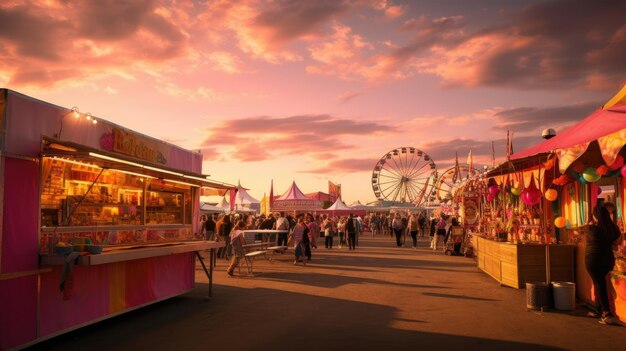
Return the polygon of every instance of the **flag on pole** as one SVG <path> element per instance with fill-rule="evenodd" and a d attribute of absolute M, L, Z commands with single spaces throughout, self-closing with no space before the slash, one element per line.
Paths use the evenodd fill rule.
<path fill-rule="evenodd" d="M 269 197 L 269 207 L 268 212 L 272 210 L 274 200 L 273 185 L 273 178 L 271 181 L 271 185 Z"/>
<path fill-rule="evenodd" d="M 492 141 L 492 168 L 495 168 L 495 143 L 496 142 Z"/>
<path fill-rule="evenodd" d="M 335 184 L 329 180 L 328 184 L 329 188 L 329 201 L 334 203 L 338 198 L 341 198 L 341 185 L 339 184 Z"/>
<path fill-rule="evenodd" d="M 467 160 L 468 169 L 468 173 L 469 175 L 473 174 L 473 163 L 472 150 L 470 149 Z"/>
<path fill-rule="evenodd" d="M 231 188 L 230 191 L 229 203 L 230 205 L 230 211 L 232 211 L 235 209 L 236 193 L 236 188 Z"/>
<path fill-rule="evenodd" d="M 264 215 L 268 215 L 269 213 L 269 199 L 264 192 L 264 195 L 261 201 L 260 212 Z"/>
<path fill-rule="evenodd" d="M 454 173 L 452 177 L 452 182 L 455 183 L 460 180 L 461 175 L 460 170 L 459 162 L 458 158 L 458 154 L 459 153 L 455 152 L 455 160 Z"/>

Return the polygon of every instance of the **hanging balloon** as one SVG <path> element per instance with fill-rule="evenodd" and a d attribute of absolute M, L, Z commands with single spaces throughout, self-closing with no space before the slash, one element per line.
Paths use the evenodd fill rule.
<path fill-rule="evenodd" d="M 558 192 L 554 189 L 548 189 L 545 193 L 544 195 L 547 200 L 552 202 L 556 200 L 558 196 Z"/>
<path fill-rule="evenodd" d="M 491 185 L 488 190 L 490 195 L 493 195 L 495 197 L 500 191 L 500 187 L 497 185 Z"/>
<path fill-rule="evenodd" d="M 617 155 L 616 159 L 615 160 L 612 164 L 608 166 L 611 170 L 616 170 L 623 166 L 624 164 L 624 159 L 621 155 Z"/>
<path fill-rule="evenodd" d="M 567 222 L 567 221 L 564 217 L 560 216 L 556 218 L 555 217 L 554 223 L 557 228 L 563 228 L 566 226 Z"/>
<path fill-rule="evenodd" d="M 601 179 L 601 177 L 597 172 L 595 168 L 591 167 L 588 167 L 584 169 L 582 173 L 582 177 L 588 182 L 595 182 Z"/>
<path fill-rule="evenodd" d="M 536 205 L 541 201 L 542 195 L 541 191 L 537 188 L 535 184 L 534 175 L 533 175 L 529 186 L 523 190 L 521 194 L 521 198 L 523 203 L 528 206 L 532 206 Z"/>
<path fill-rule="evenodd" d="M 512 187 L 511 189 L 511 193 L 516 196 L 519 196 L 521 193 L 521 189 L 518 187 Z"/>
<path fill-rule="evenodd" d="M 580 175 L 578 179 L 581 183 L 585 184 L 587 184 L 590 182 L 588 181 L 581 175 L 581 177 Z"/>
<path fill-rule="evenodd" d="M 581 173 L 584 169 L 585 168 L 584 164 L 580 161 L 575 161 L 571 166 L 572 170 L 577 173 Z"/>
<path fill-rule="evenodd" d="M 487 201 L 491 202 L 492 201 L 495 199 L 494 195 L 490 194 L 488 194 L 487 197 Z"/>
<path fill-rule="evenodd" d="M 626 165 L 624 165 L 623 167 L 622 165 L 621 172 L 622 177 L 626 177 Z"/>
<path fill-rule="evenodd" d="M 602 165 L 596 169 L 596 173 L 600 176 L 603 176 L 607 174 L 609 170 L 608 166 Z"/>

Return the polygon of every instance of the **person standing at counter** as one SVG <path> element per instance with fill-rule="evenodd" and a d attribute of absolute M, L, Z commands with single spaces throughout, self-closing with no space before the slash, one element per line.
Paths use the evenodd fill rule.
<path fill-rule="evenodd" d="M 619 325 L 618 319 L 612 314 L 609 300 L 607 282 L 607 274 L 613 269 L 615 262 L 615 258 L 612 249 L 613 243 L 619 239 L 621 234 L 617 225 L 613 222 L 607 209 L 600 206 L 596 206 L 593 211 L 593 219 L 590 223 L 588 230 L 586 234 L 587 244 L 585 254 L 585 266 L 593 281 L 596 307 L 597 311 L 588 313 L 588 316 L 599 318 L 601 324 Z"/>

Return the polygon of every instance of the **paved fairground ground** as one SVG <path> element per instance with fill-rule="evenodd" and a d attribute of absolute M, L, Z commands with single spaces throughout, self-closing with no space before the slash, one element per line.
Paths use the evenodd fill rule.
<path fill-rule="evenodd" d="M 427 240 L 420 241 L 417 250 L 407 247 L 397 248 L 391 238 L 366 233 L 356 251 L 349 251 L 346 247 L 329 250 L 321 246 L 313 252 L 313 260 L 304 266 L 293 264 L 292 250 L 270 262 L 262 258 L 256 260 L 254 265 L 255 275 L 229 278 L 225 272 L 227 261 L 218 259 L 212 299 L 207 299 L 208 281 L 199 263 L 196 270 L 197 286 L 192 292 L 95 324 L 35 345 L 35 349 L 52 350 L 392 350 L 626 350 L 626 327 L 600 325 L 597 320 L 585 317 L 587 310 L 582 306 L 571 312 L 526 310 L 526 290 L 502 287 L 491 278 L 477 269 L 474 260 L 463 257 L 447 256 L 429 249 Z"/>

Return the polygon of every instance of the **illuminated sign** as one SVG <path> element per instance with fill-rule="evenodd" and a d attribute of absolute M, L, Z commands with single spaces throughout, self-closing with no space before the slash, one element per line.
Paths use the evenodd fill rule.
<path fill-rule="evenodd" d="M 117 128 L 113 128 L 112 133 L 105 134 L 101 137 L 100 144 L 103 149 L 113 151 L 122 154 L 128 155 L 136 158 L 154 163 L 163 164 L 167 163 L 166 155 L 167 146 L 155 140 L 150 139 L 144 136 Z"/>

